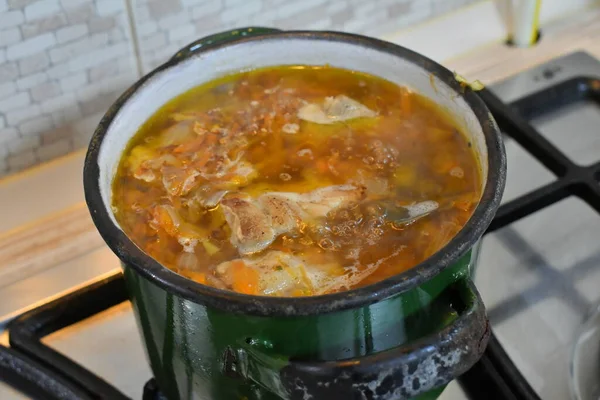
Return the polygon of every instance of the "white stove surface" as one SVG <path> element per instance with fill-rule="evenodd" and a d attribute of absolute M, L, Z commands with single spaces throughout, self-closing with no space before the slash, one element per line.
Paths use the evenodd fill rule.
<path fill-rule="evenodd" d="M 568 372 L 571 346 L 585 314 L 600 297 L 600 247 L 597 239 L 600 235 L 599 216 L 579 199 L 569 198 L 488 236 L 483 243 L 476 283 L 486 304 L 493 327 L 500 342 L 541 398 L 549 400 L 563 400 L 568 398 Z M 141 399 L 143 385 L 151 376 L 129 302 L 123 303 L 87 320 L 46 337 L 45 342 L 89 369 L 134 399 Z M 32 306 L 42 299 L 81 285 L 103 274 L 115 273 L 119 267 L 118 261 L 108 248 L 102 247 L 90 253 L 0 289 L 0 329 L 3 320 Z M 578 104 L 534 121 L 535 125 L 571 158 L 583 164 L 600 161 L 600 136 L 596 135 L 600 120 L 600 108 L 593 104 Z M 512 100 L 573 75 L 600 76 L 600 63 L 581 54 L 578 59 L 555 60 L 550 63 L 563 65 L 563 73 L 558 73 L 552 79 L 541 82 L 533 78 L 544 71 L 545 65 L 494 86 L 500 98 Z M 507 140 L 508 177 L 504 203 L 554 180 L 553 175 L 511 140 Z M 462 400 L 467 398 L 455 382 L 442 395 L 440 400 Z M 0 399 L 21 399 L 26 398 L 0 382 Z"/>

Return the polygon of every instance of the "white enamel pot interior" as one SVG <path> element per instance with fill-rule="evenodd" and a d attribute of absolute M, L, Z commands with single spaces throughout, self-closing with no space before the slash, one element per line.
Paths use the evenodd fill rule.
<path fill-rule="evenodd" d="M 227 300 L 227 308 L 262 314 L 308 314 L 349 308 L 362 303 L 371 303 L 408 289 L 429 279 L 454 262 L 474 245 L 488 226 L 499 204 L 504 185 L 505 160 L 499 132 L 491 115 L 481 100 L 469 89 L 462 88 L 454 79 L 452 73 L 434 62 L 409 50 L 392 44 L 361 36 L 328 32 L 283 32 L 244 38 L 206 49 L 172 60 L 153 71 L 129 89 L 109 110 L 92 138 L 86 161 L 84 180 L 87 201 L 95 223 L 106 242 L 124 262 L 134 266 L 137 271 L 161 285 L 187 298 L 220 306 Z M 481 166 L 482 184 L 482 198 L 471 219 L 450 243 L 422 265 L 405 272 L 406 276 L 394 277 L 366 288 L 354 289 L 355 295 L 331 294 L 326 302 L 318 296 L 293 302 L 277 299 L 254 299 L 250 305 L 244 298 L 248 296 L 225 292 L 188 281 L 160 265 L 142 252 L 123 233 L 111 210 L 112 182 L 124 149 L 140 127 L 165 103 L 192 88 L 225 75 L 262 67 L 280 65 L 328 65 L 371 74 L 408 88 L 430 99 L 446 111 L 468 137 Z"/>

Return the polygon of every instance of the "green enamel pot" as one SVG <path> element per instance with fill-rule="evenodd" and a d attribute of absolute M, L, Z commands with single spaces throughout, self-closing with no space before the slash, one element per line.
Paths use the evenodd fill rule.
<path fill-rule="evenodd" d="M 490 332 L 484 306 L 471 278 L 477 262 L 477 246 L 499 205 L 505 181 L 505 156 L 498 128 L 484 103 L 470 88 L 461 86 L 450 71 L 411 50 L 369 37 L 333 32 L 281 31 L 263 28 L 247 28 L 211 36 L 194 42 L 129 88 L 107 112 L 93 135 L 85 161 L 84 180 L 86 202 L 100 234 L 122 262 L 124 274 L 152 371 L 162 392 L 170 399 L 303 399 L 371 399 L 436 398 L 447 383 L 470 368 L 483 353 Z M 280 298 L 251 296 L 204 286 L 170 271 L 142 251 L 122 232 L 111 211 L 111 184 L 122 152 L 139 127 L 166 102 L 191 88 L 228 73 L 260 67 L 285 64 L 330 65 L 370 73 L 411 88 L 445 108 L 468 135 L 482 168 L 483 184 L 481 200 L 464 228 L 441 250 L 411 270 L 372 285 L 340 293 L 301 298 Z"/>

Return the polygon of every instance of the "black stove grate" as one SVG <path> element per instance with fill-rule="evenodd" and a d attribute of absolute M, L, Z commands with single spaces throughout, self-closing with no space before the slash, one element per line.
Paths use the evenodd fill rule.
<path fill-rule="evenodd" d="M 565 81 L 549 88 L 520 99 L 506 107 L 494 94 L 487 90 L 482 91 L 481 96 L 490 109 L 503 133 L 514 140 L 557 177 L 554 181 L 521 196 L 501 206 L 486 234 L 495 231 L 568 197 L 578 196 L 600 214 L 600 160 L 591 166 L 579 166 L 558 149 L 536 130 L 528 121 L 573 103 L 590 100 L 600 105 L 600 79 L 581 77 Z M 540 400 L 538 396 L 512 362 L 493 333 L 487 349 L 477 364 L 459 379 L 462 388 L 470 398 L 479 399 Z"/>
<path fill-rule="evenodd" d="M 160 391 L 154 378 L 151 378 L 144 386 L 142 400 L 168 400 Z"/>
<path fill-rule="evenodd" d="M 53 372 L 85 392 L 87 397 L 95 399 L 128 400 L 126 396 L 113 386 L 79 364 L 50 347 L 42 343 L 41 339 L 45 336 L 81 321 L 128 300 L 123 277 L 119 274 L 102 280 L 59 298 L 26 313 L 10 323 L 8 328 L 10 349 L 5 350 L 16 350 L 22 355 L 50 368 Z"/>
<path fill-rule="evenodd" d="M 549 113 L 567 105 L 587 100 L 600 104 L 600 80 L 591 78 L 575 78 L 523 98 L 513 103 L 508 107 L 489 91 L 483 91 L 481 96 L 490 109 L 502 131 L 514 140 L 557 177 L 557 179 L 500 207 L 489 229 L 488 233 L 506 226 L 570 196 L 577 196 L 590 205 L 596 212 L 600 213 L 600 186 L 598 182 L 600 175 L 600 159 L 592 166 L 580 166 L 570 159 L 534 128 L 527 120 Z"/>
<path fill-rule="evenodd" d="M 12 321 L 8 328 L 10 348 L 0 346 L 0 379 L 33 398 L 54 399 L 129 399 L 122 392 L 79 364 L 42 343 L 41 338 L 128 300 L 123 279 L 119 274 L 86 287 L 33 310 Z M 562 106 L 587 99 L 600 103 L 600 80 L 582 77 L 563 82 L 550 88 L 522 99 L 508 106 L 504 104 L 492 93 L 484 89 L 480 94 L 494 116 L 501 129 L 508 137 L 517 142 L 556 176 L 556 180 L 501 206 L 487 233 L 497 230 L 570 196 L 579 197 L 600 213 L 600 160 L 592 166 L 579 166 L 567 157 L 529 124 L 528 120 Z M 469 399 L 540 400 L 538 396 L 512 362 L 493 333 L 489 345 L 481 360 L 458 380 Z M 153 378 L 146 383 L 142 400 L 164 400 L 155 382 Z"/>
<path fill-rule="evenodd" d="M 56 400 L 84 400 L 93 399 L 88 393 L 70 379 L 65 377 L 53 368 L 46 366 L 16 350 L 0 346 L 0 381 L 4 381 L 14 388 L 31 398 L 35 399 Z"/>

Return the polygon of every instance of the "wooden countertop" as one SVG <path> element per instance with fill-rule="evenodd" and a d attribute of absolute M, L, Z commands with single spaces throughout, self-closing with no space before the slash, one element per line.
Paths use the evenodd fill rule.
<path fill-rule="evenodd" d="M 0 282 L 5 286 L 52 266 L 60 264 L 88 253 L 104 245 L 104 242 L 95 228 L 85 203 L 79 203 L 61 212 L 30 224 L 8 232 L 0 237 Z"/>
<path fill-rule="evenodd" d="M 600 9 L 592 9 L 580 14 L 575 18 L 570 18 L 564 21 L 555 23 L 542 31 L 541 40 L 532 48 L 519 48 L 510 46 L 503 43 L 496 43 L 482 47 L 461 56 L 447 60 L 444 65 L 459 73 L 470 81 L 477 79 L 487 85 L 560 56 L 583 50 L 600 60 Z"/>

